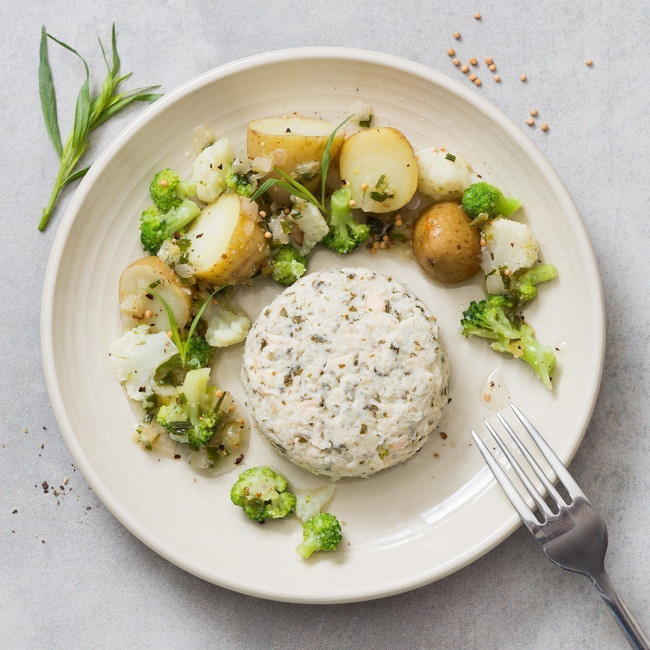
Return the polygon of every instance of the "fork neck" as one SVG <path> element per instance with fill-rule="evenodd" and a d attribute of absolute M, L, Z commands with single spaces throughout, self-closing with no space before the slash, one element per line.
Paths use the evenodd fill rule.
<path fill-rule="evenodd" d="M 601 572 L 589 577 L 591 581 L 608 607 L 610 611 L 632 647 L 638 650 L 650 650 L 650 639 L 645 633 L 620 597 L 619 597 L 608 576 L 604 568 Z"/>

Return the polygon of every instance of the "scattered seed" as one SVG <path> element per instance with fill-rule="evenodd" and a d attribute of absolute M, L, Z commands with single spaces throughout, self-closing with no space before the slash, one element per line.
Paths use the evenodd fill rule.
<path fill-rule="evenodd" d="M 536 108 L 532 108 L 530 111 L 530 115 L 533 117 L 537 117 L 538 116 L 538 112 Z"/>
<path fill-rule="evenodd" d="M 481 14 L 477 12 L 473 14 L 473 16 L 476 20 L 480 20 L 481 18 Z"/>
<path fill-rule="evenodd" d="M 453 57 L 455 54 L 455 50 L 453 48 L 449 48 L 447 51 L 448 56 Z"/>
<path fill-rule="evenodd" d="M 267 232 L 264 233 L 264 237 L 267 239 L 271 239 L 272 237 L 272 233 L 267 231 Z"/>
<path fill-rule="evenodd" d="M 534 125 L 534 121 L 532 117 L 531 119 L 530 117 L 526 119 L 526 123 L 528 126 L 532 126 Z"/>
<path fill-rule="evenodd" d="M 452 61 L 453 65 L 457 66 L 457 68 L 460 64 L 460 62 L 458 58 L 453 58 Z"/>
<path fill-rule="evenodd" d="M 522 82 L 526 82 L 527 80 L 527 76 L 526 74 L 522 74 L 520 77 L 520 79 Z"/>
<path fill-rule="evenodd" d="M 498 83 L 502 80 L 501 79 L 500 75 L 495 75 L 494 77 L 494 81 Z"/>
<path fill-rule="evenodd" d="M 461 33 L 459 31 L 455 31 L 453 34 L 454 38 L 457 40 L 459 40 L 461 37 Z"/>
<path fill-rule="evenodd" d="M 460 69 L 463 73 L 467 73 L 469 70 L 469 66 L 468 66 L 465 64 L 463 64 Z"/>
<path fill-rule="evenodd" d="M 490 57 L 486 57 L 485 62 L 487 66 L 493 65 L 493 59 Z"/>
<path fill-rule="evenodd" d="M 482 83 L 480 79 L 478 78 L 474 80 L 474 84 L 477 86 L 481 86 Z"/>
<path fill-rule="evenodd" d="M 585 64 L 589 67 L 593 66 L 593 60 L 591 59 L 586 59 L 585 62 Z"/>
<path fill-rule="evenodd" d="M 361 184 L 361 189 L 365 191 L 366 190 L 368 189 L 368 184 L 364 182 L 364 183 Z"/>
<path fill-rule="evenodd" d="M 493 64 L 489 64 L 488 69 L 491 71 L 495 71 L 496 69 L 496 65 L 492 63 Z"/>
<path fill-rule="evenodd" d="M 267 215 L 268 214 L 264 211 L 260 211 L 259 214 L 259 215 L 261 218 L 265 218 Z"/>
<path fill-rule="evenodd" d="M 474 82 L 476 79 L 477 81 L 477 75 L 475 74 L 471 74 L 469 77 L 470 80 Z"/>
<path fill-rule="evenodd" d="M 352 199 L 349 202 L 349 206 L 352 207 L 356 206 L 356 200 Z"/>
<path fill-rule="evenodd" d="M 549 127 L 547 123 L 543 123 L 540 128 L 541 128 L 542 131 L 547 132 L 549 129 Z"/>
<path fill-rule="evenodd" d="M 478 65 L 478 61 L 475 57 L 471 57 L 473 58 L 470 58 L 470 63 L 473 67 L 474 66 Z"/>

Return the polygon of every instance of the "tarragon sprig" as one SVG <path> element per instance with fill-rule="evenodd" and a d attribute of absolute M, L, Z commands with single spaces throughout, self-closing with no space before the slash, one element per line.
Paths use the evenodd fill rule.
<path fill-rule="evenodd" d="M 282 170 L 276 167 L 272 169 L 283 178 L 269 178 L 255 191 L 251 198 L 252 201 L 263 195 L 272 186 L 277 185 L 286 191 L 295 196 L 311 203 L 317 207 L 326 217 L 330 218 L 330 212 L 325 206 L 325 196 L 326 180 L 331 160 L 331 150 L 336 133 L 353 117 L 352 113 L 333 130 L 328 139 L 322 155 L 320 167 L 321 171 L 321 199 L 320 201 L 303 185 L 291 176 Z"/>
<path fill-rule="evenodd" d="M 169 304 L 159 293 L 152 290 L 149 292 L 153 295 L 160 301 L 164 308 L 170 322 L 172 336 L 172 340 L 178 349 L 182 367 L 185 368 L 187 352 L 189 343 L 200 320 L 207 306 L 217 293 L 223 289 L 223 287 L 219 287 L 211 293 L 205 301 L 200 305 L 188 331 L 187 337 L 183 340 L 175 318 L 173 310 Z"/>
<path fill-rule="evenodd" d="M 84 176 L 91 166 L 78 169 L 78 164 L 89 144 L 90 132 L 99 126 L 134 101 L 150 102 L 160 98 L 160 94 L 150 92 L 159 86 L 150 86 L 119 92 L 119 86 L 133 74 L 120 75 L 120 58 L 117 51 L 115 26 L 113 23 L 111 41 L 111 63 L 109 63 L 102 41 L 98 39 L 108 71 L 99 94 L 91 99 L 90 86 L 90 74 L 87 62 L 76 50 L 47 32 L 45 26 L 42 27 L 40 44 L 39 89 L 44 120 L 49 137 L 60 159 L 60 165 L 50 197 L 38 226 L 38 230 L 45 231 L 62 189 L 69 183 Z M 57 111 L 55 91 L 48 54 L 48 38 L 79 57 L 83 64 L 85 72 L 85 79 L 77 96 L 73 127 L 64 147 L 61 139 Z"/>

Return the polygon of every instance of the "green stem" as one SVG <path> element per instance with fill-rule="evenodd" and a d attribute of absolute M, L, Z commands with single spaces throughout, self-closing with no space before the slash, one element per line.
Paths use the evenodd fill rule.
<path fill-rule="evenodd" d="M 73 172 L 79 160 L 85 151 L 86 147 L 85 145 L 75 152 L 71 148 L 71 136 L 66 143 L 61 160 L 57 176 L 48 202 L 46 206 L 43 210 L 43 214 L 38 226 L 38 231 L 44 231 L 48 224 L 52 213 L 61 192 L 68 178 Z"/>

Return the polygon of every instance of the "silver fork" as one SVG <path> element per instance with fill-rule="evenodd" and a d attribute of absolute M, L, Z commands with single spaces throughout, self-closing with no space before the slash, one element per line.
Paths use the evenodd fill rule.
<path fill-rule="evenodd" d="M 562 497 L 508 423 L 500 413 L 496 415 L 546 490 L 551 507 L 538 491 L 502 439 L 488 422 L 484 421 L 487 428 L 537 506 L 537 517 L 490 451 L 473 430 L 472 435 L 489 468 L 548 559 L 566 570 L 582 574 L 589 578 L 608 607 L 632 647 L 644 650 L 650 649 L 650 640 L 616 592 L 604 568 L 604 562 L 608 539 L 606 525 L 560 460 L 526 417 L 515 405 L 511 404 L 512 409 L 540 450 L 568 494 L 568 500 Z"/>

